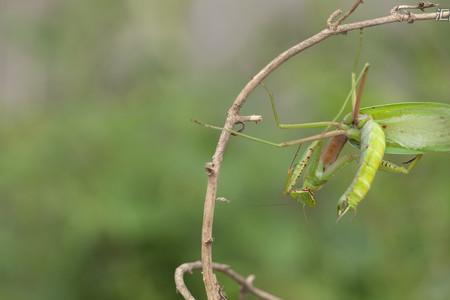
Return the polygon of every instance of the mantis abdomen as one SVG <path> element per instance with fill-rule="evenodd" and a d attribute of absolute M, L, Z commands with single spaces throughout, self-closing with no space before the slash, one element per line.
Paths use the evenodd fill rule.
<path fill-rule="evenodd" d="M 362 127 L 361 132 L 360 150 L 361 150 L 359 166 L 356 175 L 351 184 L 338 202 L 338 217 L 342 216 L 350 208 L 354 209 L 365 196 L 369 190 L 372 182 L 384 156 L 385 146 L 385 136 L 383 130 L 380 125 L 370 118 Z"/>

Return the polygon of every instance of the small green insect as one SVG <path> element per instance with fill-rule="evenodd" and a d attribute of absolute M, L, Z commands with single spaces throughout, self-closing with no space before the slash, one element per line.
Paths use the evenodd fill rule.
<path fill-rule="evenodd" d="M 407 174 L 417 163 L 425 152 L 450 151 L 450 105 L 442 103 L 422 102 L 408 102 L 360 108 L 361 97 L 370 64 L 366 64 L 358 78 L 352 73 L 352 88 L 341 109 L 333 121 L 295 124 L 281 124 L 279 120 L 273 97 L 269 92 L 273 113 L 277 126 L 282 129 L 327 127 L 326 131 L 319 134 L 304 138 L 280 143 L 276 143 L 244 134 L 230 129 L 233 134 L 263 143 L 278 147 L 286 147 L 301 144 L 312 141 L 295 166 L 289 170 L 288 177 L 284 192 L 293 198 L 311 206 L 315 205 L 316 201 L 314 195 L 336 172 L 349 163 L 358 160 L 358 155 L 349 154 L 339 157 L 344 146 L 348 142 L 360 150 L 358 169 L 353 180 L 338 202 L 337 213 L 339 220 L 349 209 L 355 209 L 368 192 L 378 169 L 394 173 Z M 384 153 L 414 155 L 414 158 L 404 163 L 405 167 L 383 160 Z M 341 122 L 335 122 L 340 118 L 350 98 L 352 101 L 352 112 L 345 116 Z M 296 187 L 304 170 L 307 170 L 301 187 Z M 222 128 L 196 121 L 200 124 L 210 128 L 222 130 Z M 330 143 L 324 148 L 324 139 L 330 138 Z"/>

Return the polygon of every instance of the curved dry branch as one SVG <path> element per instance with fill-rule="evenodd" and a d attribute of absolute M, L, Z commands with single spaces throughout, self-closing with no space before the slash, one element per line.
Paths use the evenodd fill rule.
<path fill-rule="evenodd" d="M 204 207 L 202 230 L 201 253 L 203 276 L 206 292 L 209 300 L 220 300 L 225 298 L 220 294 L 221 289 L 213 272 L 214 266 L 212 256 L 212 244 L 213 240 L 212 231 L 217 190 L 218 178 L 225 150 L 230 138 L 230 131 L 236 123 L 248 121 L 253 119 L 240 116 L 239 113 L 247 98 L 256 87 L 277 68 L 294 56 L 311 47 L 332 36 L 348 32 L 354 30 L 377 26 L 386 24 L 403 22 L 412 23 L 416 21 L 434 20 L 440 17 L 448 17 L 448 12 L 443 16 L 439 16 L 438 13 L 412 13 L 406 9 L 416 9 L 423 10 L 425 8 L 436 6 L 435 4 L 422 2 L 415 6 L 407 5 L 396 6 L 391 11 L 389 15 L 382 17 L 346 24 L 341 24 L 349 15 L 355 11 L 362 1 L 357 0 L 348 13 L 339 18 L 337 16 L 342 15 L 341 11 L 333 13 L 328 20 L 329 26 L 318 33 L 286 50 L 276 57 L 253 77 L 245 86 L 238 95 L 230 107 L 211 162 L 206 164 L 206 170 L 208 177 L 207 189 L 205 198 Z M 332 21 L 337 18 L 337 21 Z"/>
<path fill-rule="evenodd" d="M 241 286 L 241 293 L 240 298 L 244 299 L 245 294 L 250 293 L 256 296 L 261 299 L 266 300 L 283 300 L 264 291 L 253 286 L 254 275 L 250 275 L 246 278 L 241 275 L 233 270 L 232 270 L 230 266 L 224 264 L 214 263 L 212 265 L 214 270 L 220 271 L 229 277 L 236 282 Z M 185 299 L 190 300 L 196 300 L 189 291 L 185 284 L 184 279 L 184 273 L 192 273 L 192 271 L 198 269 L 202 269 L 202 261 L 197 261 L 195 262 L 185 263 L 179 266 L 175 271 L 175 281 L 177 290 Z M 220 299 L 224 299 L 224 294 L 220 291 L 219 293 Z"/>

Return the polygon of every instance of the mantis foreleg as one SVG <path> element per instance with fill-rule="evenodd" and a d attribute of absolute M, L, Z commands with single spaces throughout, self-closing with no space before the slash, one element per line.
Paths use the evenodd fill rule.
<path fill-rule="evenodd" d="M 315 141 L 310 145 L 300 158 L 299 162 L 293 168 L 289 170 L 287 180 L 284 191 L 286 193 L 288 193 L 293 190 L 294 187 L 301 175 L 313 156 L 314 153 L 318 151 L 322 148 L 322 142 L 320 141 Z"/>
<path fill-rule="evenodd" d="M 308 169 L 317 168 L 318 161 L 319 157 L 323 144 L 323 140 L 319 140 L 312 143 L 302 155 L 298 163 L 294 167 L 293 169 L 290 169 L 285 187 L 284 192 L 297 201 L 301 199 L 303 203 L 309 206 L 315 206 L 315 200 L 311 190 L 303 188 L 301 189 L 296 189 L 295 187 L 302 173 L 309 163 Z"/>
<path fill-rule="evenodd" d="M 309 206 L 315 206 L 316 202 L 314 195 L 314 192 L 318 190 L 338 171 L 351 162 L 357 159 L 357 156 L 353 154 L 346 155 L 334 160 L 330 164 L 324 165 L 323 154 L 329 151 L 328 147 L 322 152 L 323 141 L 318 141 L 311 144 L 309 148 L 304 152 L 301 158 L 292 171 L 290 171 L 285 189 L 285 193 L 289 195 L 296 200 L 300 200 L 305 204 Z M 299 179 L 307 164 L 308 164 L 308 171 L 305 176 L 303 184 L 301 188 L 297 188 L 295 187 Z M 337 152 L 340 152 L 341 148 L 340 146 Z"/>

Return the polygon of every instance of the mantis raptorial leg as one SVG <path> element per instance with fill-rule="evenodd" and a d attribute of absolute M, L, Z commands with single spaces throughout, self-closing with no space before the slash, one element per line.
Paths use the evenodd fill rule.
<path fill-rule="evenodd" d="M 318 141 L 311 143 L 311 144 L 304 152 L 300 158 L 298 163 L 296 165 L 294 169 L 290 168 L 288 172 L 288 176 L 284 191 L 286 194 L 291 192 L 296 184 L 298 179 L 311 160 L 313 164 L 317 159 L 317 154 L 322 148 L 322 142 Z"/>
<path fill-rule="evenodd" d="M 325 183 L 340 170 L 351 162 L 359 158 L 355 155 L 349 154 L 341 157 L 328 167 L 325 172 L 322 171 L 322 167 L 320 162 L 312 160 L 312 164 L 310 167 L 311 169 L 306 180 L 312 180 L 319 184 L 316 188 L 312 188 L 304 185 L 301 189 L 297 189 L 293 188 L 289 191 L 284 190 L 294 199 L 301 199 L 303 203 L 309 206 L 315 206 L 316 202 L 314 196 L 314 192 L 321 188 L 321 186 Z M 316 168 L 313 164 L 317 164 Z M 294 186 L 295 182 L 292 183 Z"/>
<path fill-rule="evenodd" d="M 315 206 L 315 200 L 312 192 L 308 190 L 294 188 L 298 180 L 305 168 L 309 165 L 309 168 L 312 168 L 310 164 L 315 164 L 318 159 L 317 153 L 321 151 L 323 143 L 322 141 L 314 141 L 304 152 L 301 157 L 299 161 L 294 168 L 289 168 L 287 180 L 284 190 L 284 193 L 297 200 L 301 198 L 304 204 L 311 206 Z"/>

